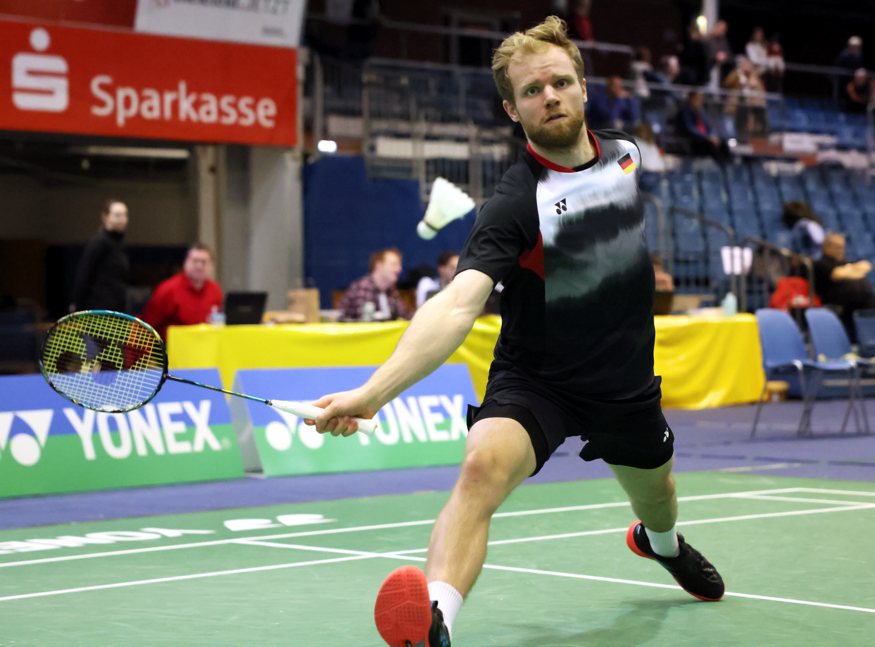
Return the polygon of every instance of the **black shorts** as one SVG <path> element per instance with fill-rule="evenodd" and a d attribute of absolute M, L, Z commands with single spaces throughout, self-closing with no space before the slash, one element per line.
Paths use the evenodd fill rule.
<path fill-rule="evenodd" d="M 579 397 L 573 402 L 514 385 L 486 389 L 487 393 L 481 408 L 470 407 L 468 414 L 469 429 L 477 420 L 496 417 L 504 417 L 516 420 L 524 427 L 531 438 L 537 461 L 533 476 L 540 470 L 555 450 L 569 437 L 579 436 L 586 442 L 579 456 L 586 461 L 601 459 L 610 464 L 646 469 L 654 469 L 664 464 L 672 457 L 674 436 L 664 417 L 660 404 L 661 394 L 660 386 L 661 378 L 656 377 L 652 385 L 633 397 L 617 399 L 598 399 Z"/>

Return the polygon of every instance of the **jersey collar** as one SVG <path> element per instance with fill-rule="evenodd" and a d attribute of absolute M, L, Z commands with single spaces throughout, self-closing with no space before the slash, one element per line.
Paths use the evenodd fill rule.
<path fill-rule="evenodd" d="M 565 167 L 554 163 L 535 152 L 530 142 L 527 142 L 527 150 L 534 158 L 538 163 L 547 168 L 558 172 L 571 173 L 582 170 L 589 167 L 598 162 L 601 153 L 599 143 L 593 132 L 587 127 L 587 134 L 595 152 L 595 157 L 585 164 L 574 168 Z"/>

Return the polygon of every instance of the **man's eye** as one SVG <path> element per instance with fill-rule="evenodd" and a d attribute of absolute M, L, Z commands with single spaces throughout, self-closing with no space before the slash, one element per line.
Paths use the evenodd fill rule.
<path fill-rule="evenodd" d="M 526 89 L 524 94 L 527 96 L 533 96 L 537 94 L 538 92 L 538 88 L 536 87 L 530 87 Z"/>

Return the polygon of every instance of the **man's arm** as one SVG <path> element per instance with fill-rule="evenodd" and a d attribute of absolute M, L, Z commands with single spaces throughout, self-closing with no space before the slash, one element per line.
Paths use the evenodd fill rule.
<path fill-rule="evenodd" d="M 469 269 L 458 274 L 450 285 L 430 299 L 418 310 L 391 356 L 371 377 L 363 386 L 353 390 L 324 396 L 313 404 L 326 410 L 314 421 L 318 432 L 330 432 L 335 435 L 350 435 L 358 429 L 352 417 L 372 418 L 381 407 L 404 390 L 436 369 L 462 344 L 482 310 L 494 286 L 492 278 L 477 270 Z"/>
<path fill-rule="evenodd" d="M 858 262 L 844 264 L 834 268 L 831 274 L 832 281 L 841 281 L 856 280 L 864 278 L 871 271 L 872 267 L 871 263 L 867 261 L 856 261 Z"/>

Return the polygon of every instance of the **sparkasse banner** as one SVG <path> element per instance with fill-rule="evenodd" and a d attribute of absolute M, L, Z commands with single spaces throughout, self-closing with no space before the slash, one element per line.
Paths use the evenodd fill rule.
<path fill-rule="evenodd" d="M 59 396 L 39 375 L 0 376 L 0 497 L 80 491 L 109 488 L 243 477 L 242 463 L 227 403 L 221 394 L 174 382 L 166 383 L 156 397 L 141 408 L 122 414 L 100 413 L 80 407 Z M 212 369 L 176 371 L 180 376 L 206 383 L 219 383 L 218 371 Z"/>
<path fill-rule="evenodd" d="M 297 53 L 294 49 L 156 36 L 117 31 L 88 29 L 15 21 L 0 21 L 0 66 L 6 69 L 0 76 L 0 129 L 171 140 L 268 145 L 291 147 L 297 143 Z"/>
<path fill-rule="evenodd" d="M 377 415 L 380 427 L 373 435 L 357 433 L 349 437 L 337 437 L 317 432 L 294 415 L 244 400 L 230 402 L 247 468 L 257 467 L 246 460 L 254 449 L 264 475 L 308 474 L 457 464 L 462 459 L 467 434 L 466 416 L 467 405 L 478 403 L 466 365 L 449 364 L 441 367 L 388 403 Z M 370 367 L 297 369 L 258 369 L 238 371 L 235 385 L 243 392 L 265 394 L 268 398 L 309 401 L 328 393 L 353 388 L 365 382 L 376 368 Z"/>

